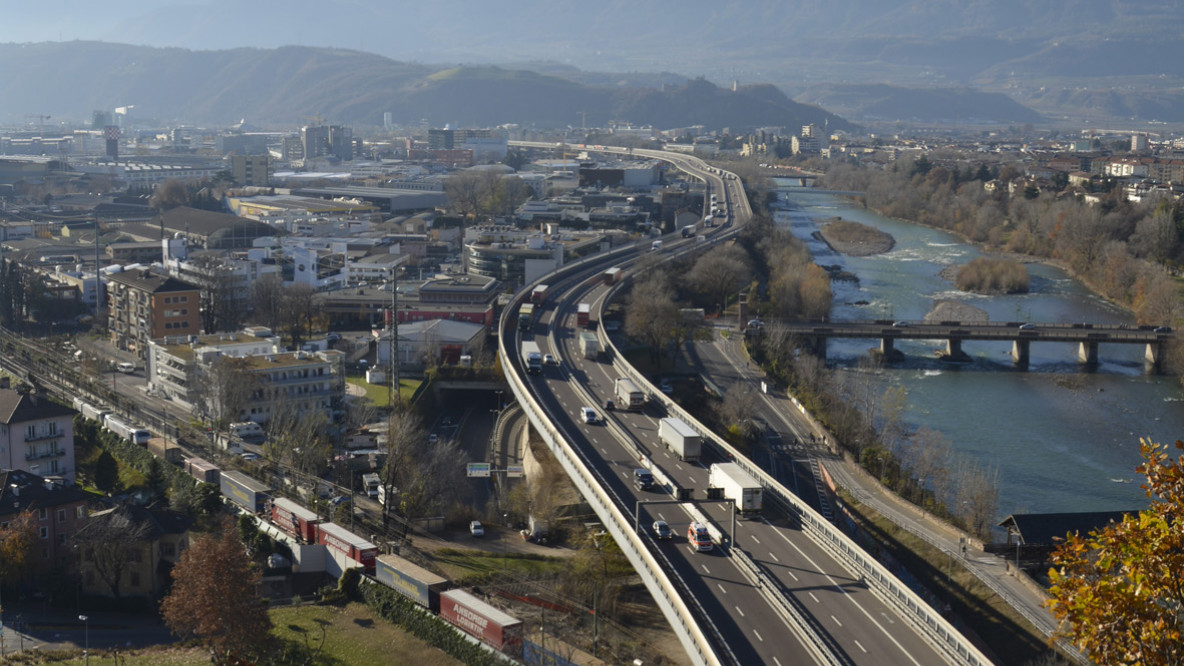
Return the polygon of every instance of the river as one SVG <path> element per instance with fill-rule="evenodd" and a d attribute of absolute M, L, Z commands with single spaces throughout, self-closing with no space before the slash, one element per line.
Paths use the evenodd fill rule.
<path fill-rule="evenodd" d="M 1076 345 L 1061 343 L 1032 344 L 1030 368 L 1015 370 L 1009 357 L 1010 343 L 965 342 L 963 348 L 973 359 L 964 365 L 937 361 L 934 352 L 945 342 L 897 341 L 907 359 L 873 375 L 878 387 L 902 386 L 907 396 L 905 420 L 913 427 L 923 426 L 942 432 L 958 451 L 999 472 L 999 518 L 1012 513 L 1098 511 L 1143 508 L 1148 503 L 1135 468 L 1141 462 L 1138 447 L 1141 436 L 1168 443 L 1184 437 L 1184 396 L 1175 377 L 1146 375 L 1140 345 L 1101 345 L 1096 372 L 1082 372 L 1076 361 Z M 1039 263 L 1028 264 L 1032 287 L 1028 294 L 987 296 L 961 292 L 938 273 L 949 264 L 963 264 L 981 254 L 975 247 L 945 232 L 880 216 L 836 196 L 796 187 L 781 187 L 778 221 L 808 243 L 819 265 L 839 265 L 859 278 L 858 282 L 834 281 L 832 319 L 922 319 L 939 299 L 958 300 L 988 312 L 991 321 L 1133 323 L 1132 314 L 1099 298 L 1060 269 Z M 872 226 L 893 235 L 897 243 L 890 253 L 868 257 L 840 256 L 812 237 L 818 221 L 838 216 Z M 828 347 L 828 362 L 839 372 L 855 374 L 870 345 L 868 340 L 832 340 Z"/>

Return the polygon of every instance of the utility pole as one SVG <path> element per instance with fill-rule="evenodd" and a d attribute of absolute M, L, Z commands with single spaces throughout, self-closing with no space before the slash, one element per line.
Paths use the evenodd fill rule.
<path fill-rule="evenodd" d="M 398 349 L 397 339 L 398 335 L 397 292 L 397 266 L 392 266 L 391 273 L 391 294 L 390 323 L 388 327 L 389 341 L 390 369 L 391 378 L 389 400 L 390 405 L 393 410 L 397 404 L 401 403 Z"/>

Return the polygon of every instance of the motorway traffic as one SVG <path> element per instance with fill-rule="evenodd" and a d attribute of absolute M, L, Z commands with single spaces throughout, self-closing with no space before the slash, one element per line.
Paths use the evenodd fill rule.
<path fill-rule="evenodd" d="M 590 273 L 552 292 L 533 326 L 517 333 L 517 339 L 503 341 L 508 370 L 522 368 L 520 341 L 530 342 L 557 361 L 522 377 L 550 422 L 575 450 L 622 512 L 633 520 L 633 529 L 664 569 L 691 598 L 688 605 L 697 609 L 702 630 L 715 639 L 718 659 L 724 663 L 765 663 L 924 664 L 948 662 L 949 656 L 931 645 L 929 635 L 916 631 L 905 617 L 803 530 L 794 512 L 767 503 L 763 513 L 734 519 L 731 503 L 705 499 L 710 464 L 727 460 L 711 447 L 698 462 L 686 462 L 659 445 L 659 419 L 667 415 L 665 407 L 653 400 L 640 412 L 605 408 L 621 371 L 612 364 L 586 358 L 579 343 L 579 303 L 590 303 L 592 313 L 599 313 L 611 288 Z M 664 489 L 641 490 L 633 479 L 638 466 L 651 468 L 658 479 L 692 493 L 690 501 L 677 501 Z M 741 210 L 743 199 L 734 181 L 715 171 L 705 175 L 714 191 L 724 192 L 729 210 Z M 709 524 L 717 546 L 706 553 L 692 547 L 684 535 L 699 520 Z M 662 254 L 693 251 L 704 243 L 667 237 L 664 245 L 645 248 Z M 672 526 L 673 539 L 657 538 L 650 526 L 657 520 Z M 641 248 L 632 259 L 615 259 L 627 277 Z M 795 468 L 794 477 L 808 478 Z"/>

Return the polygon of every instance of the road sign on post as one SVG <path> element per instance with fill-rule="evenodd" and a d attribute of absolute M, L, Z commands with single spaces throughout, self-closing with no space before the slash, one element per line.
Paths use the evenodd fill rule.
<path fill-rule="evenodd" d="M 524 467 L 521 465 L 508 465 L 506 471 L 506 476 L 509 478 L 520 478 L 525 476 Z"/>
<path fill-rule="evenodd" d="M 491 463 L 467 463 L 467 477 L 491 477 Z"/>

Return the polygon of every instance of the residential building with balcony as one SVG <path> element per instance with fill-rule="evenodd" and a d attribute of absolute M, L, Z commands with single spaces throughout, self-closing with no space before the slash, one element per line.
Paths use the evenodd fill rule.
<path fill-rule="evenodd" d="M 45 477 L 57 477 L 73 485 L 76 472 L 73 433 L 73 419 L 76 410 L 48 400 L 45 396 L 19 392 L 9 389 L 0 389 L 0 469 L 21 470 Z"/>
<path fill-rule="evenodd" d="M 151 340 L 168 336 L 196 334 L 201 331 L 200 304 L 200 288 L 181 280 L 144 269 L 111 273 L 107 277 L 109 340 L 119 349 L 132 352 L 142 359 L 147 359 L 148 345 Z"/>

